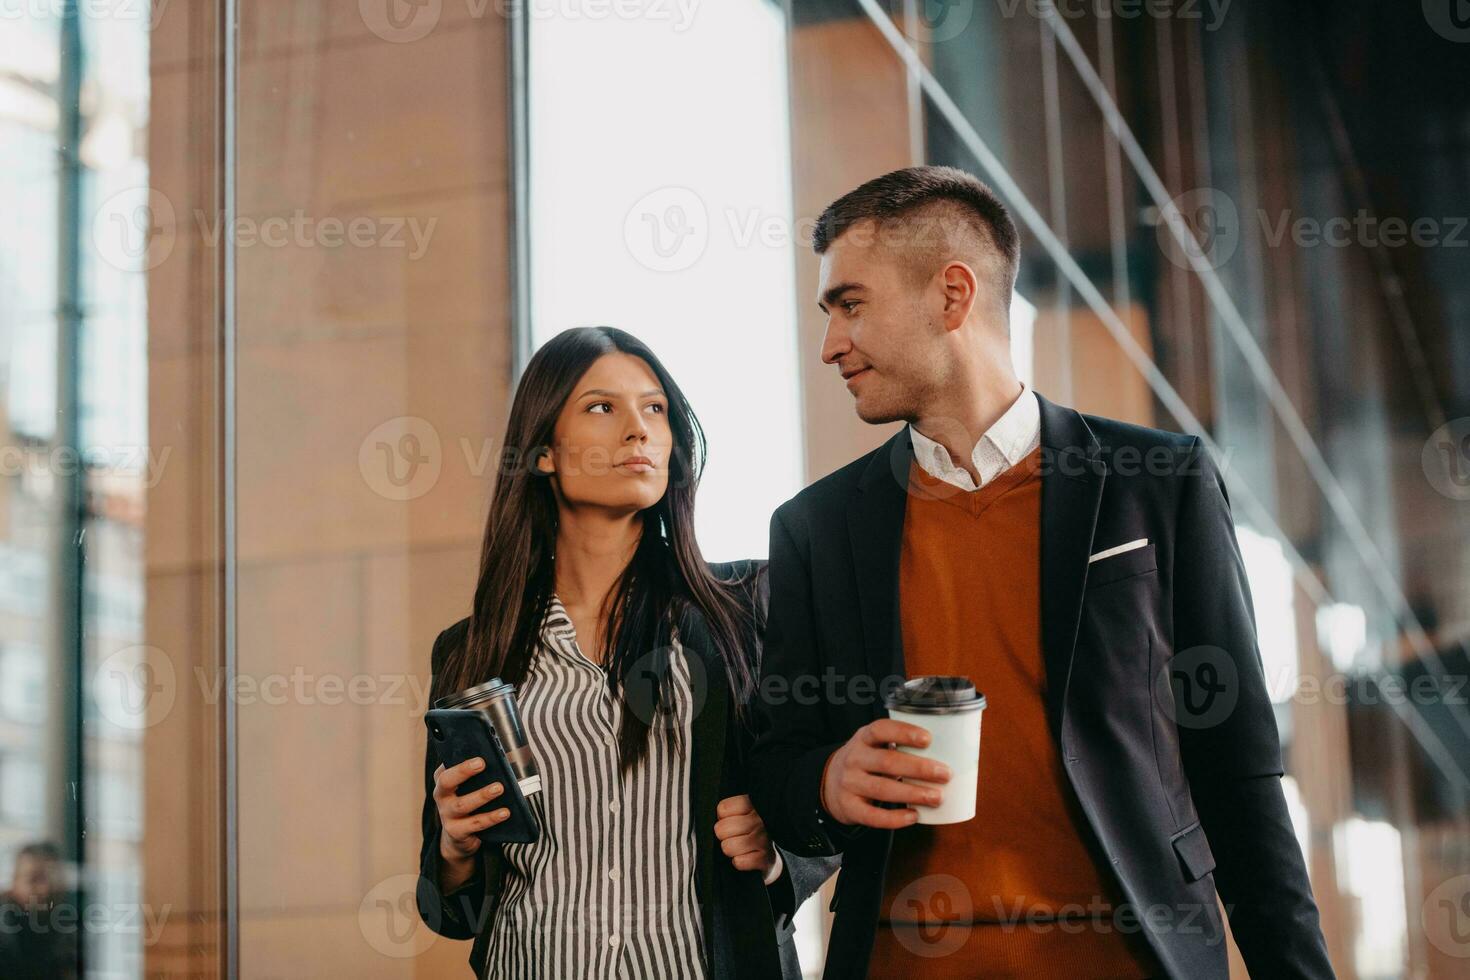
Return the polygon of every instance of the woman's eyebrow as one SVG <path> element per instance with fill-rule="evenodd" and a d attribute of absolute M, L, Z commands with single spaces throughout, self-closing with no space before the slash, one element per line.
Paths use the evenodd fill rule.
<path fill-rule="evenodd" d="M 605 389 L 589 389 L 577 397 L 584 398 L 591 396 L 612 397 L 617 397 L 620 393 Z M 659 396 L 664 396 L 665 392 L 661 389 L 655 388 L 641 393 L 640 397 Z"/>

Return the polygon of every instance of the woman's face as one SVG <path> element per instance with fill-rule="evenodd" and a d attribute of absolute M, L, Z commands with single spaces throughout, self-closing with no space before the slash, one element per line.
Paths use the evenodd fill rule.
<path fill-rule="evenodd" d="M 567 505 L 600 507 L 623 511 L 638 511 L 653 506 L 661 499 L 667 487 L 673 438 L 667 415 L 668 401 L 654 373 L 643 359 L 617 351 L 600 357 L 577 382 L 556 420 L 551 457 L 541 457 L 536 464 L 540 472 L 553 474 L 561 498 Z"/>

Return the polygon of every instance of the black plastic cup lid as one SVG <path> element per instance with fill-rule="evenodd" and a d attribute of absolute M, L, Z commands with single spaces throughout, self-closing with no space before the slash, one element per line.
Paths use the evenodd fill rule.
<path fill-rule="evenodd" d="M 976 690 L 973 683 L 967 677 L 949 676 L 923 676 L 910 679 L 886 696 L 885 705 L 889 708 L 913 713 L 930 714 L 943 714 L 982 709 L 986 706 L 985 696 Z"/>

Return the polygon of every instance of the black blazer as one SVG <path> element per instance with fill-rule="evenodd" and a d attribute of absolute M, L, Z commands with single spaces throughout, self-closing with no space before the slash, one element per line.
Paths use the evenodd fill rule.
<path fill-rule="evenodd" d="M 696 890 L 701 909 L 709 975 L 716 978 L 745 977 L 798 980 L 801 974 L 794 943 L 794 913 L 837 870 L 841 858 L 801 855 L 782 850 L 783 875 L 767 889 L 758 873 L 737 871 L 720 850 L 713 831 L 719 800 L 746 792 L 746 762 L 755 735 L 736 719 L 723 666 L 717 660 L 703 617 L 693 610 L 681 622 L 680 635 L 683 648 L 703 661 L 703 670 L 695 673 L 708 684 L 703 703 L 696 712 L 692 727 L 691 801 L 694 825 L 704 830 L 697 835 Z M 481 846 L 471 878 L 453 893 L 441 894 L 438 887 L 440 822 L 432 799 L 433 773 L 439 763 L 426 739 L 425 782 L 417 905 L 421 917 L 433 931 L 453 939 L 473 939 L 469 961 L 477 976 L 484 970 L 504 868 L 495 845 Z M 770 593 L 766 561 L 709 563 L 717 578 L 746 581 L 744 597 L 764 611 Z M 461 648 L 470 623 L 466 617 L 442 632 L 434 643 L 431 661 L 436 682 L 447 651 Z M 750 651 L 757 670 L 760 650 Z M 433 697 L 443 696 L 435 683 Z"/>
<path fill-rule="evenodd" d="M 1226 903 L 1232 930 L 1253 977 L 1332 977 L 1310 885 L 1281 790 L 1282 754 L 1257 646 L 1250 598 L 1223 482 L 1199 439 L 1092 416 L 1041 399 L 1041 623 L 1048 726 L 1086 820 L 1079 830 L 1101 869 L 1112 869 L 1126 903 L 1139 914 L 1150 947 L 1169 977 L 1227 980 L 1229 970 L 1215 891 Z M 818 805 L 825 759 L 860 727 L 886 714 L 879 694 L 904 677 L 898 579 L 911 444 L 907 426 L 883 446 L 805 489 L 772 515 L 770 555 L 772 598 L 765 645 L 763 691 L 789 691 L 795 678 L 822 678 L 822 697 L 763 698 L 766 721 L 751 766 L 753 799 L 775 840 L 803 854 L 844 853 L 826 976 L 859 977 L 867 971 L 893 832 L 838 826 Z M 1148 544 L 1089 564 L 1089 556 L 1142 537 Z M 984 665 L 975 664 L 976 685 L 984 690 Z"/>

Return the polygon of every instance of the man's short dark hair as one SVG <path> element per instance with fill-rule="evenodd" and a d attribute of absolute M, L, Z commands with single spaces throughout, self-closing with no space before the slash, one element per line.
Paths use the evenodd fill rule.
<path fill-rule="evenodd" d="M 971 262 L 978 276 L 989 278 L 1004 308 L 1008 309 L 1019 263 L 1019 234 L 1008 209 L 991 188 L 970 173 L 948 166 L 922 166 L 900 169 L 870 180 L 828 205 L 816 223 L 812 237 L 813 249 L 820 255 L 853 226 L 872 221 L 879 243 L 903 256 L 916 280 L 927 281 L 941 261 L 957 258 Z"/>
<path fill-rule="evenodd" d="M 19 849 L 16 854 L 17 859 L 28 857 L 41 861 L 58 862 L 62 854 L 56 844 L 46 841 L 41 841 L 26 844 Z"/>

